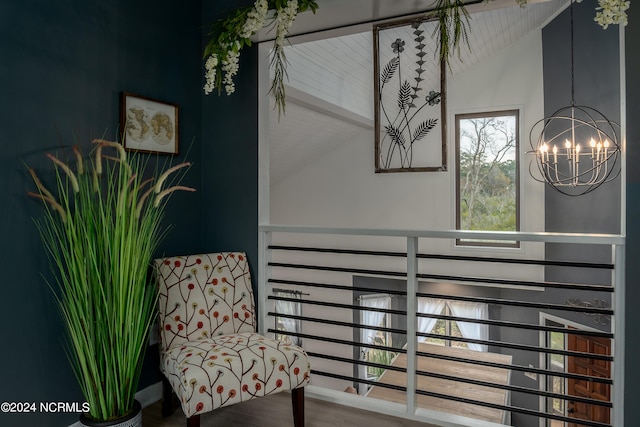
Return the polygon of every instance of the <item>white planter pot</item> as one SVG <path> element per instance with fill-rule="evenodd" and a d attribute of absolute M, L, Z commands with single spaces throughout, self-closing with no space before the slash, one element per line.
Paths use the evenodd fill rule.
<path fill-rule="evenodd" d="M 120 419 L 109 421 L 94 421 L 85 416 L 84 414 L 80 416 L 80 425 L 86 427 L 142 427 L 142 411 L 141 404 L 136 400 L 134 403 L 134 409 L 131 413 Z"/>

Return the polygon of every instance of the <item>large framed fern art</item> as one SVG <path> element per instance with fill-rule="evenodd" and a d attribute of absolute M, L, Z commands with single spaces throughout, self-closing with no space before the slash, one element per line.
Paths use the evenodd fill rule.
<path fill-rule="evenodd" d="M 423 18 L 376 24 L 373 29 L 375 102 L 375 172 L 413 172 L 446 171 L 446 76 L 445 61 L 441 58 L 437 36 L 438 19 Z"/>

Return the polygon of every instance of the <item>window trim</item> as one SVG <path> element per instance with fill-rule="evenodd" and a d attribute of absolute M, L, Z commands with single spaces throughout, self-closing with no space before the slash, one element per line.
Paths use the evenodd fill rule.
<path fill-rule="evenodd" d="M 516 139 L 515 156 L 516 168 L 515 172 L 516 192 L 516 226 L 514 231 L 520 231 L 521 219 L 521 195 L 520 189 L 521 185 L 520 162 L 520 142 L 521 144 L 520 126 L 521 108 L 510 108 L 512 109 L 489 110 L 467 113 L 462 113 L 454 114 L 454 129 L 455 133 L 454 137 L 455 155 L 454 161 L 455 175 L 455 226 L 456 230 L 461 230 L 460 199 L 461 180 L 460 175 L 460 120 L 487 117 L 494 117 L 512 115 L 516 117 L 515 130 Z M 520 241 L 514 241 L 513 243 L 501 242 L 488 242 L 468 240 L 461 240 L 459 238 L 455 240 L 455 246 L 460 247 L 472 247 L 481 248 L 485 247 L 512 248 L 520 249 L 521 245 Z"/>

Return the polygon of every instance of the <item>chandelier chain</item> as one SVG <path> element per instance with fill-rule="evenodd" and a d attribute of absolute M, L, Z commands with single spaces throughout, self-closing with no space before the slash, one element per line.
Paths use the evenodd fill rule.
<path fill-rule="evenodd" d="M 575 105 L 575 100 L 574 77 L 575 77 L 574 73 L 575 69 L 574 60 L 574 5 L 575 1 L 572 0 L 570 7 L 570 50 L 571 72 L 571 106 Z"/>

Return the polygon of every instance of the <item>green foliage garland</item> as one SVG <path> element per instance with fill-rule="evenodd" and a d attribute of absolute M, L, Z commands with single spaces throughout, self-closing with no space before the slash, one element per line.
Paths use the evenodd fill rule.
<path fill-rule="evenodd" d="M 463 41 L 469 48 L 468 35 L 468 29 L 470 17 L 463 0 L 437 0 L 435 6 L 438 23 L 436 29 L 437 43 L 440 47 L 440 60 L 447 62 L 453 51 L 457 51 L 459 57 L 460 55 L 460 42 Z"/>
<path fill-rule="evenodd" d="M 284 50 L 284 43 L 290 27 L 294 21 L 298 13 L 310 10 L 315 13 L 318 7 L 316 0 L 257 0 L 253 6 L 238 9 L 231 13 L 229 17 L 216 23 L 209 34 L 210 40 L 204 49 L 205 66 L 206 70 L 204 90 L 205 94 L 210 94 L 216 88 L 219 94 L 224 86 L 227 96 L 235 92 L 233 77 L 237 74 L 240 51 L 245 46 L 251 46 L 251 36 L 264 27 L 275 28 L 276 34 L 271 59 L 271 64 L 275 76 L 270 91 L 274 96 L 279 115 L 285 110 L 285 92 L 284 81 L 287 63 Z"/>
<path fill-rule="evenodd" d="M 240 52 L 243 47 L 251 45 L 251 36 L 264 27 L 276 28 L 276 35 L 270 64 L 275 74 L 270 91 L 274 97 L 279 116 L 285 111 L 285 91 L 284 80 L 287 76 L 286 69 L 287 64 L 284 48 L 284 41 L 288 34 L 288 30 L 299 12 L 310 10 L 315 13 L 318 7 L 317 0 L 256 0 L 254 5 L 235 10 L 227 18 L 216 23 L 209 34 L 210 39 L 204 50 L 205 66 L 205 79 L 204 92 L 209 95 L 215 88 L 220 94 L 224 87 L 227 96 L 235 92 L 233 78 L 237 72 Z M 468 36 L 470 17 L 463 0 L 434 0 L 434 10 L 439 24 L 434 33 L 440 46 L 440 60 L 448 61 L 454 51 L 460 54 L 460 42 L 469 45 Z M 627 25 L 627 11 L 630 5 L 630 0 L 599 0 L 594 20 L 605 29 L 612 24 Z M 528 0 L 515 0 L 519 5 L 524 7 Z"/>

